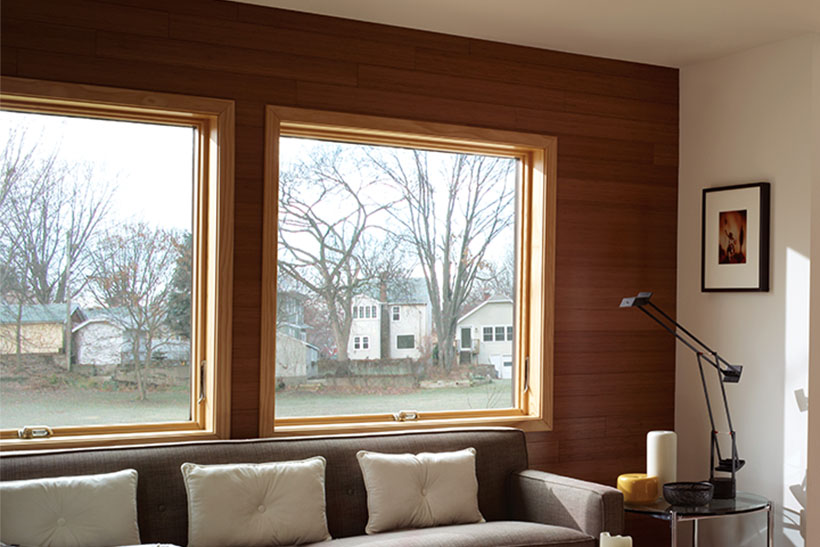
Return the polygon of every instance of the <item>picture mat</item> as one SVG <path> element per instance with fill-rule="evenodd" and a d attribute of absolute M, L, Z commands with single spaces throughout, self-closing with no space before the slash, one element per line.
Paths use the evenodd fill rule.
<path fill-rule="evenodd" d="M 750 187 L 724 191 L 706 192 L 704 208 L 704 264 L 704 288 L 709 289 L 729 288 L 734 289 L 756 289 L 760 286 L 761 218 L 760 204 L 761 192 L 759 185 Z M 721 212 L 743 210 L 747 211 L 746 264 L 719 264 L 719 217 Z"/>

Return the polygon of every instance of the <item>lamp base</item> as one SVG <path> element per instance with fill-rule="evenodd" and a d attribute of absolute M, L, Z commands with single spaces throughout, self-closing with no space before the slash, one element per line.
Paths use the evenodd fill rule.
<path fill-rule="evenodd" d="M 736 496 L 736 480 L 730 477 L 713 477 L 710 481 L 714 486 L 714 490 L 713 499 L 734 499 Z"/>

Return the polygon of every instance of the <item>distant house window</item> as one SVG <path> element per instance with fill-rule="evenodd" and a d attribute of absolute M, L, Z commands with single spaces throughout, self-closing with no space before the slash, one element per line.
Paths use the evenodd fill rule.
<path fill-rule="evenodd" d="M 505 328 L 502 326 L 498 326 L 496 327 L 495 328 L 495 341 L 504 341 L 505 337 Z"/>
<path fill-rule="evenodd" d="M 370 306 L 366 306 L 365 309 L 365 316 L 366 318 L 370 318 L 371 316 L 371 310 Z"/>
<path fill-rule="evenodd" d="M 413 349 L 415 346 L 415 335 L 398 335 L 396 339 L 397 349 Z"/>
<path fill-rule="evenodd" d="M 373 305 L 372 307 L 371 305 L 371 314 L 372 318 L 377 318 L 377 306 Z"/>
<path fill-rule="evenodd" d="M 513 339 L 513 327 L 511 326 L 507 326 L 506 329 L 506 337 L 507 341 L 512 341 Z"/>
<path fill-rule="evenodd" d="M 400 319 L 400 307 L 398 306 L 393 306 L 392 309 L 392 320 L 395 321 L 399 321 Z"/>
<path fill-rule="evenodd" d="M 369 349 L 369 337 L 366 336 L 362 338 L 362 349 Z"/>
<path fill-rule="evenodd" d="M 360 337 L 354 337 L 354 349 L 360 349 Z"/>
<path fill-rule="evenodd" d="M 358 308 L 359 307 L 355 306 L 353 308 L 353 319 L 357 319 L 358 317 Z"/>
<path fill-rule="evenodd" d="M 512 361 L 504 361 L 503 364 L 504 367 L 512 367 Z"/>
<path fill-rule="evenodd" d="M 494 341 L 493 340 L 493 331 L 492 327 L 483 327 L 483 341 L 488 342 Z"/>

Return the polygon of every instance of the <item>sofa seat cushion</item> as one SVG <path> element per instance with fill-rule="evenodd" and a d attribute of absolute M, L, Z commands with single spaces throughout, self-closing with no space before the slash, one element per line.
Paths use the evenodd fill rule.
<path fill-rule="evenodd" d="M 319 543 L 311 544 L 316 547 L 389 547 L 393 546 L 410 547 L 573 547 L 595 547 L 595 539 L 581 532 L 569 528 L 519 521 L 496 521 L 492 522 L 445 526 L 421 529 L 397 531 L 366 536 L 341 538 Z"/>

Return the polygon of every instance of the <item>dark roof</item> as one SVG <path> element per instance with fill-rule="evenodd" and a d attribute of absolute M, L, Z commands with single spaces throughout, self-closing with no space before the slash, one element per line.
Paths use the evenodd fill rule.
<path fill-rule="evenodd" d="M 59 323 L 62 324 L 65 322 L 66 310 L 66 303 L 60 303 L 58 304 L 31 304 L 22 306 L 21 324 Z M 2 303 L 0 306 L 0 324 L 16 324 L 19 310 L 17 304 Z M 74 313 L 78 310 L 78 305 L 72 305 L 71 312 Z"/>
<path fill-rule="evenodd" d="M 387 297 L 387 304 L 428 304 L 429 298 L 426 282 L 424 278 L 410 278 L 397 283 L 388 288 Z M 376 300 L 380 300 L 380 291 L 378 285 L 368 285 L 368 287 L 362 291 L 362 293 Z"/>

